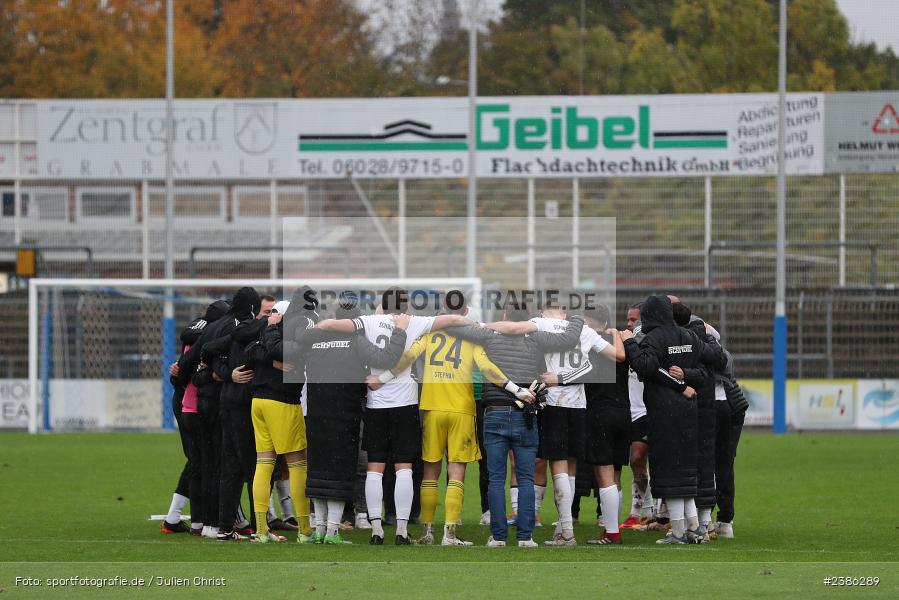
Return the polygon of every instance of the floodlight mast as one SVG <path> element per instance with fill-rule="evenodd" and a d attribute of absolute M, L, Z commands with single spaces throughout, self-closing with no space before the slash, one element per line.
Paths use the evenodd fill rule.
<path fill-rule="evenodd" d="M 786 68 L 786 53 L 787 23 L 786 0 L 780 0 L 779 13 L 778 101 L 778 156 L 776 218 L 776 265 L 775 310 L 773 340 L 773 433 L 786 433 L 787 326 L 785 300 L 786 277 L 785 268 L 785 233 L 786 157 L 785 152 Z"/>
<path fill-rule="evenodd" d="M 469 0 L 469 51 L 468 74 L 468 168 L 467 211 L 467 241 L 466 264 L 466 277 L 476 277 L 477 229 L 477 179 L 476 156 L 476 108 L 477 86 L 477 22 L 478 0 Z"/>

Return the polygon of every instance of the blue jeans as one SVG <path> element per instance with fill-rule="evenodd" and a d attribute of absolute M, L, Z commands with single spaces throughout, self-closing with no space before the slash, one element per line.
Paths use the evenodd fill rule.
<path fill-rule="evenodd" d="M 489 476 L 488 498 L 491 517 L 491 534 L 495 540 L 507 540 L 508 536 L 505 512 L 506 508 L 506 498 L 505 491 L 508 453 L 510 449 L 515 459 L 515 472 L 519 488 L 517 527 L 517 540 L 531 540 L 535 518 L 534 477 L 534 465 L 538 447 L 538 432 L 536 418 L 532 429 L 527 429 L 522 412 L 514 409 L 510 411 L 487 411 L 484 420 L 484 442 L 487 458 L 487 467 Z"/>

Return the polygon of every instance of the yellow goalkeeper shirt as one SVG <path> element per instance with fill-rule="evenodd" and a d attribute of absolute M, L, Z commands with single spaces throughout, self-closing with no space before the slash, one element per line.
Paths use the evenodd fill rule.
<path fill-rule="evenodd" d="M 391 371 L 395 373 L 403 370 L 424 354 L 423 389 L 420 400 L 420 409 L 461 413 L 474 416 L 476 413 L 473 384 L 475 366 L 480 369 L 486 380 L 501 386 L 507 379 L 503 372 L 489 359 L 481 346 L 456 338 L 440 330 L 420 336 L 405 353 Z"/>

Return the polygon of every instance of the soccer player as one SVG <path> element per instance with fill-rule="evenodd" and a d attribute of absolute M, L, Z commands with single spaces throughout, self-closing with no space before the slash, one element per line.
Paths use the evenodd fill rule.
<path fill-rule="evenodd" d="M 510 303 L 504 313 L 505 323 L 496 323 L 486 327 L 455 328 L 448 332 L 457 337 L 481 345 L 492 362 L 511 380 L 502 387 L 491 382 L 485 384 L 485 446 L 487 453 L 490 482 L 488 492 L 491 517 L 491 536 L 487 543 L 487 547 L 501 547 L 506 545 L 508 530 L 505 514 L 505 487 L 508 456 L 510 449 L 515 456 L 514 467 L 519 488 L 519 499 L 516 535 L 519 547 L 537 547 L 531 536 L 534 526 L 534 467 L 539 439 L 539 427 L 534 414 L 533 397 L 528 390 L 533 382 L 538 381 L 544 367 L 542 358 L 545 353 L 569 350 L 578 344 L 584 320 L 576 316 L 570 319 L 563 331 L 551 333 L 536 330 L 536 324 L 525 322 L 529 315 L 525 306 L 515 306 Z M 516 333 L 523 327 L 531 333 Z"/>
<path fill-rule="evenodd" d="M 346 503 L 353 500 L 362 407 L 367 391 L 365 380 L 370 367 L 389 368 L 396 364 L 406 347 L 406 329 L 411 321 L 409 315 L 396 315 L 393 320 L 394 327 L 386 344 L 381 348 L 368 341 L 364 334 L 330 332 L 319 328 L 304 333 L 298 350 L 303 354 L 306 370 L 308 432 L 309 436 L 307 494 L 314 502 L 316 521 L 315 542 L 338 545 L 348 543 L 339 536 L 339 529 Z M 351 319 L 359 316 L 358 302 L 352 295 L 342 295 L 336 319 Z"/>
<path fill-rule="evenodd" d="M 483 392 L 484 384 L 483 375 L 476 368 L 472 375 L 474 397 L 477 411 L 476 420 L 477 437 L 479 449 L 481 457 L 478 461 L 479 467 L 479 489 L 480 503 L 482 515 L 479 524 L 485 526 L 489 526 L 490 522 L 490 518 L 488 494 L 489 480 L 486 461 L 486 452 L 484 448 L 484 433 L 483 429 L 484 419 Z"/>
<path fill-rule="evenodd" d="M 584 458 L 587 399 L 583 384 L 555 386 L 559 383 L 574 382 L 590 373 L 594 366 L 589 357 L 591 352 L 611 362 L 623 362 L 625 358 L 622 344 L 612 345 L 591 328 L 583 326 L 577 346 L 558 352 L 546 353 L 545 359 L 549 372 L 543 374 L 544 381 L 552 383 L 547 396 L 547 405 L 540 414 L 540 457 L 548 461 L 553 478 L 554 498 L 559 517 L 553 538 L 544 543 L 554 546 L 576 546 L 571 509 L 576 481 L 577 461 Z M 567 325 L 565 312 L 557 308 L 548 308 L 543 310 L 542 316 L 529 321 L 541 331 L 562 331 Z M 617 515 L 612 515 L 611 519 L 617 528 Z M 607 508 L 603 503 L 603 515 Z"/>
<path fill-rule="evenodd" d="M 421 486 L 421 516 L 425 531 L 419 543 L 429 545 L 434 543 L 433 525 L 438 499 L 438 481 L 444 456 L 447 457 L 447 486 L 445 494 L 445 523 L 441 544 L 445 546 L 469 546 L 473 543 L 462 539 L 455 533 L 463 505 L 466 465 L 481 458 L 477 440 L 476 411 L 473 385 L 475 368 L 479 370 L 486 380 L 501 386 L 509 380 L 487 357 L 482 347 L 454 337 L 445 331 L 436 331 L 423 336 L 414 342 L 390 372 L 391 375 L 402 372 L 424 354 L 423 389 L 420 400 L 420 410 L 424 412 L 422 442 L 422 456 L 424 463 L 424 476 Z M 393 379 L 385 373 L 382 377 L 370 376 L 370 387 L 375 390 L 385 381 Z M 456 309 L 446 308 L 450 314 L 468 315 L 468 307 L 460 306 Z"/>
<path fill-rule="evenodd" d="M 306 456 L 306 430 L 300 402 L 304 384 L 287 375 L 296 370 L 301 373 L 302 366 L 289 363 L 285 358 L 292 355 L 291 348 L 300 332 L 311 331 L 315 321 L 308 313 L 314 314 L 315 306 L 310 309 L 303 308 L 311 290 L 302 287 L 294 295 L 285 313 L 272 314 L 267 320 L 267 326 L 262 334 L 260 344 L 248 350 L 248 357 L 253 364 L 254 374 L 251 408 L 257 457 L 253 485 L 254 510 L 256 514 L 257 530 L 255 541 L 262 543 L 286 541 L 283 537 L 269 530 L 266 517 L 271 489 L 271 480 L 277 455 L 283 455 L 287 464 L 291 491 L 299 526 L 297 541 L 301 543 L 313 543 L 314 538 L 309 519 L 310 508 L 306 492 L 307 465 Z"/>
<path fill-rule="evenodd" d="M 686 371 L 702 366 L 712 369 L 723 368 L 726 359 L 719 346 L 709 344 L 691 331 L 678 327 L 673 320 L 671 301 L 663 294 L 648 297 L 641 312 L 642 327 L 646 337 L 638 344 L 629 331 L 622 334 L 629 363 L 645 384 L 644 399 L 646 403 L 650 438 L 650 465 L 654 491 L 666 500 L 671 520 L 671 535 L 657 542 L 665 544 L 684 544 L 701 540 L 698 530 L 699 523 L 694 500 L 697 493 L 697 416 L 695 400 L 696 391 L 687 381 L 674 378 L 668 370 L 675 366 Z"/>
<path fill-rule="evenodd" d="M 173 386 L 172 410 L 177 424 L 183 451 L 187 460 L 181 474 L 167 514 L 162 523 L 161 530 L 164 534 L 180 533 L 190 531 L 181 521 L 183 509 L 191 495 L 192 488 L 195 500 L 191 507 L 194 523 L 198 525 L 198 532 L 202 530 L 202 503 L 200 491 L 200 462 L 199 449 L 200 445 L 198 424 L 192 422 L 186 425 L 184 421 L 194 419 L 196 414 L 195 397 L 196 392 L 192 384 L 179 377 L 180 370 L 179 363 L 175 361 L 170 367 L 170 380 Z M 181 357 L 196 343 L 206 326 L 222 317 L 231 307 L 226 301 L 220 300 L 209 305 L 203 316 L 193 320 L 180 334 Z M 187 387 L 192 388 L 187 412 L 191 414 L 185 420 L 183 407 L 183 402 Z"/>
<path fill-rule="evenodd" d="M 205 508 L 204 522 L 207 526 L 202 535 L 215 539 L 218 532 L 219 514 L 219 488 L 221 445 L 221 425 L 219 407 L 222 379 L 208 367 L 214 355 L 205 351 L 206 344 L 232 333 L 238 322 L 254 318 L 260 307 L 260 295 L 251 287 L 243 287 L 237 291 L 232 299 L 228 312 L 220 319 L 204 328 L 200 338 L 182 358 L 184 364 L 179 366 L 180 372 L 189 377 L 197 389 L 197 412 L 203 432 L 204 443 L 201 448 L 203 504 Z"/>
<path fill-rule="evenodd" d="M 715 379 L 713 371 L 705 371 L 702 377 L 703 385 L 696 387 L 698 450 L 697 495 L 695 499 L 699 522 L 698 532 L 702 535 L 702 542 L 709 541 L 708 527 L 715 502 L 715 428 L 716 424 L 715 401 Z M 706 324 L 693 314 L 687 306 L 679 301 L 673 304 L 673 314 L 676 325 L 692 330 L 704 340 L 706 335 Z M 675 377 L 689 379 L 689 375 L 679 368 L 673 367 L 669 371 Z"/>
<path fill-rule="evenodd" d="M 627 461 L 628 447 L 630 443 L 630 417 L 627 373 L 628 369 L 623 346 L 619 332 L 609 328 L 610 313 L 608 308 L 601 305 L 584 318 L 589 325 L 602 333 L 603 338 L 614 351 L 614 358 L 609 351 L 604 357 L 595 350 L 591 350 L 592 372 L 577 377 L 565 374 L 545 373 L 543 380 L 548 384 L 570 385 L 583 380 L 586 399 L 586 428 L 588 432 L 584 458 L 592 465 L 591 484 L 595 481 L 599 486 L 599 502 L 601 507 L 604 532 L 600 538 L 587 541 L 592 545 L 621 544 L 618 522 L 621 501 L 620 476 L 622 467 Z"/>
<path fill-rule="evenodd" d="M 238 540 L 255 532 L 255 515 L 251 524 L 244 519 L 240 501 L 243 487 L 248 486 L 250 501 L 252 505 L 252 484 L 255 465 L 255 454 L 251 413 L 250 409 L 251 399 L 249 385 L 254 375 L 252 369 L 247 367 L 246 346 L 259 338 L 266 325 L 264 318 L 270 315 L 276 301 L 272 296 L 261 296 L 259 309 L 254 318 L 241 321 L 230 334 L 206 344 L 204 351 L 211 356 L 210 367 L 223 382 L 219 402 L 220 421 L 222 430 L 219 491 L 219 516 L 217 541 Z"/>
<path fill-rule="evenodd" d="M 396 545 L 411 545 L 412 541 L 408 534 L 408 523 L 412 507 L 414 493 L 412 467 L 421 454 L 421 434 L 418 406 L 418 384 L 412 379 L 410 367 L 392 378 L 379 390 L 369 390 L 364 418 L 363 447 L 368 455 L 368 468 L 365 487 L 368 518 L 372 525 L 371 545 L 383 545 L 384 532 L 381 520 L 384 470 L 388 462 L 393 462 L 396 478 L 394 497 L 397 518 Z M 394 317 L 407 311 L 409 295 L 408 291 L 392 286 L 382 294 L 379 314 L 362 316 L 355 319 L 325 320 L 317 326 L 327 330 L 348 333 L 362 330 L 370 342 L 383 349 L 394 328 Z M 412 316 L 407 330 L 406 351 L 419 336 L 450 326 L 471 324 L 471 321 L 459 315 L 441 315 L 436 317 Z M 372 369 L 372 374 L 380 376 L 387 372 L 382 369 Z"/>
<path fill-rule="evenodd" d="M 734 462 L 743 426 L 746 411 L 749 404 L 734 376 L 732 356 L 724 349 L 728 365 L 716 374 L 715 399 L 716 422 L 715 459 L 716 503 L 718 507 L 717 522 L 709 527 L 710 535 L 714 535 L 716 539 L 730 539 L 734 537 L 733 528 L 735 487 L 734 482 Z M 711 331 L 713 337 L 719 338 L 716 331 Z"/>
<path fill-rule="evenodd" d="M 648 446 L 646 409 L 643 399 L 643 384 L 632 368 L 628 368 L 627 385 L 631 419 L 630 467 L 633 475 L 631 484 L 632 502 L 629 516 L 619 525 L 621 529 L 637 528 L 648 524 L 653 516 L 653 502 L 647 467 L 647 458 Z M 635 333 L 638 342 L 643 337 L 639 330 L 641 302 L 628 308 L 626 315 L 626 330 Z"/>

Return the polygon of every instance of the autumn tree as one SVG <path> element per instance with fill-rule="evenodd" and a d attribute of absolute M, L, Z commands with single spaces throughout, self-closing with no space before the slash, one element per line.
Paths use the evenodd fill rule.
<path fill-rule="evenodd" d="M 12 0 L 3 4 L 2 19 L 5 25 L 2 43 L 5 51 L 0 56 L 0 94 L 7 97 L 158 97 L 164 94 L 165 53 L 165 17 L 162 3 L 150 0 L 73 0 L 55 2 L 40 0 Z M 201 32 L 189 18 L 179 18 L 176 27 L 176 79 L 181 95 L 205 96 L 212 93 L 215 77 L 209 73 L 208 44 Z"/>
<path fill-rule="evenodd" d="M 224 76 L 221 85 L 216 91 L 218 95 L 237 97 L 330 97 L 372 95 L 382 91 L 386 76 L 374 56 L 372 38 L 365 29 L 366 17 L 348 0 L 320 0 L 316 2 L 294 2 L 246 0 L 223 0 L 221 7 L 221 20 L 215 35 L 214 52 L 216 64 Z"/>

